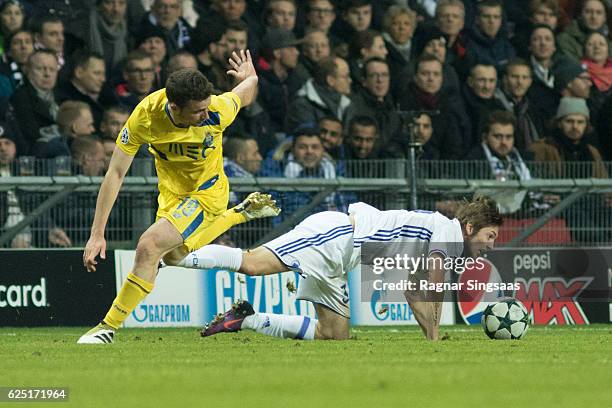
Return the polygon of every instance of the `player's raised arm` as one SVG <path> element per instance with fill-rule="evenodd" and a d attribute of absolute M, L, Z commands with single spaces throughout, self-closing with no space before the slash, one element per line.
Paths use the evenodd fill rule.
<path fill-rule="evenodd" d="M 133 160 L 133 156 L 127 154 L 117 147 L 115 147 L 109 166 L 108 170 L 101 185 L 97 200 L 94 219 L 91 230 L 91 234 L 84 251 L 83 258 L 84 265 L 88 272 L 95 272 L 97 263 L 96 258 L 99 254 L 102 259 L 105 259 L 106 242 L 104 237 L 104 233 L 107 221 L 125 176 Z"/>
<path fill-rule="evenodd" d="M 236 78 L 238 84 L 231 90 L 240 97 L 242 107 L 247 106 L 253 102 L 258 84 L 258 77 L 252 61 L 251 55 L 249 50 L 240 50 L 239 53 L 233 52 L 229 62 L 232 67 L 233 68 L 226 73 Z"/>

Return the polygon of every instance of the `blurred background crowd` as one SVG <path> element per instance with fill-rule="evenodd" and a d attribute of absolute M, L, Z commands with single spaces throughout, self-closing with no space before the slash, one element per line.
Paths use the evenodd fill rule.
<path fill-rule="evenodd" d="M 236 86 L 226 73 L 231 52 L 249 48 L 260 77 L 257 102 L 243 109 L 224 135 L 225 170 L 229 177 L 264 176 L 295 178 L 385 177 L 389 172 L 382 164 L 409 158 L 414 146 L 421 170 L 431 177 L 450 178 L 465 177 L 526 180 L 532 177 L 608 177 L 607 161 L 612 159 L 612 73 L 611 45 L 612 0 L 245 0 L 1 0 L 0 5 L 0 175 L 103 175 L 119 132 L 134 107 L 148 94 L 163 87 L 167 76 L 182 67 L 201 70 L 221 94 Z M 526 206 L 535 210 L 549 208 L 561 199 L 558 195 L 529 193 L 506 199 L 507 214 Z M 18 193 L 0 192 L 0 226 L 14 226 L 28 209 L 20 208 Z M 348 202 L 363 198 L 356 193 L 329 194 L 317 209 L 345 209 Z M 309 200 L 311 193 L 297 193 L 283 204 L 286 215 Z M 443 172 L 433 163 L 443 160 L 484 163 L 480 167 L 450 166 Z M 53 242 L 61 246 L 72 239 L 59 227 Z M 593 208 L 609 211 L 605 198 Z M 237 202 L 242 196 L 232 193 L 231 202 Z M 531 162 L 548 163 L 535 169 Z M 138 157 L 148 157 L 145 146 Z"/>

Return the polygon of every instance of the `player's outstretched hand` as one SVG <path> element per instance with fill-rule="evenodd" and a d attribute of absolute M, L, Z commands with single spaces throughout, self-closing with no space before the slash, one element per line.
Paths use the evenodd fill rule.
<path fill-rule="evenodd" d="M 88 272 L 95 272 L 97 263 L 96 257 L 99 255 L 101 259 L 106 259 L 106 240 L 102 237 L 97 237 L 91 236 L 88 241 L 85 248 L 83 256 L 83 261 L 86 268 Z"/>
<path fill-rule="evenodd" d="M 238 83 L 250 77 L 256 77 L 257 75 L 255 68 L 252 61 L 251 55 L 249 50 L 240 50 L 238 54 L 235 50 L 232 54 L 231 58 L 229 59 L 229 63 L 233 69 L 228 70 L 227 74 L 234 77 Z"/>

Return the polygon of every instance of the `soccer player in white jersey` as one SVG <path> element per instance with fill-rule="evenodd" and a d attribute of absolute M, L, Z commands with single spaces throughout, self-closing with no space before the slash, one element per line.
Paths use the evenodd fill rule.
<path fill-rule="evenodd" d="M 463 201 L 456 213 L 456 218 L 452 220 L 436 212 L 396 210 L 381 211 L 364 203 L 354 203 L 349 206 L 349 214 L 330 211 L 318 213 L 308 217 L 291 231 L 253 250 L 245 250 L 215 245 L 207 245 L 189 254 L 178 266 L 201 269 L 224 268 L 252 276 L 258 276 L 295 270 L 305 277 L 298 285 L 297 298 L 313 301 L 318 319 L 302 316 L 256 313 L 247 301 L 239 301 L 228 311 L 219 315 L 201 331 L 203 337 L 222 332 L 233 332 L 243 329 L 251 329 L 263 334 L 284 338 L 309 339 L 347 339 L 349 335 L 349 318 L 347 273 L 359 265 L 362 245 L 367 242 L 422 242 L 429 258 L 442 258 L 440 262 L 431 262 L 428 270 L 430 282 L 444 282 L 444 257 L 478 256 L 482 250 L 492 249 L 502 220 L 495 201 L 481 195 L 470 201 Z M 407 290 L 405 295 L 421 328 L 428 339 L 437 340 L 440 321 L 441 299 L 439 295 L 426 301 Z"/>

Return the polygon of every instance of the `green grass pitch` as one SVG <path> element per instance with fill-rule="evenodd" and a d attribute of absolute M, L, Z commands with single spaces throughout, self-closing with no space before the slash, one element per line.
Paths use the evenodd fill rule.
<path fill-rule="evenodd" d="M 416 327 L 383 328 L 357 327 L 352 330 L 352 339 L 347 341 L 307 342 L 270 338 L 250 332 L 217 335 L 203 340 L 196 329 L 122 329 L 113 346 L 81 346 L 74 343 L 85 328 L 0 329 L 0 386 L 67 386 L 70 390 L 70 402 L 49 405 L 85 408 L 226 407 L 370 407 L 514 407 L 612 407 L 612 325 L 595 325 L 586 327 L 531 327 L 525 338 L 519 341 L 490 341 L 479 327 L 456 326 L 443 328 L 447 338 L 437 342 L 426 342 Z M 0 403 L 0 407 L 33 407 L 50 406 L 43 403 Z"/>

